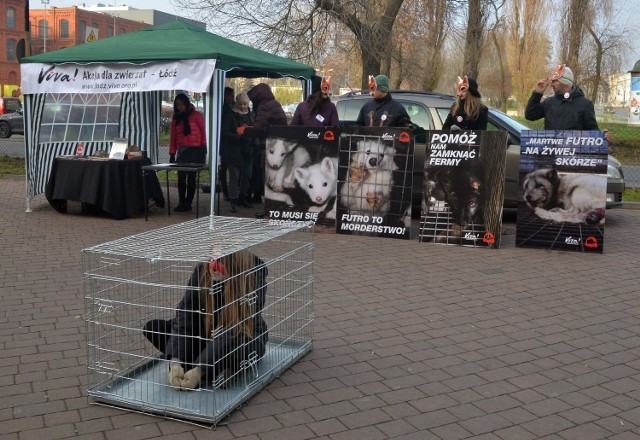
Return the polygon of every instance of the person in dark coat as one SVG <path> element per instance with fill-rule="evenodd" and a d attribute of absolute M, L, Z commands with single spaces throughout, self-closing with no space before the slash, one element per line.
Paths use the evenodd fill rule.
<path fill-rule="evenodd" d="M 295 126 L 339 126 L 339 120 L 336 106 L 331 101 L 331 77 L 324 77 L 312 76 L 312 94 L 304 101 L 297 106 L 292 119 L 290 125 Z"/>
<path fill-rule="evenodd" d="M 252 173 L 253 159 L 255 152 L 255 141 L 247 136 L 242 136 L 237 133 L 239 127 L 253 126 L 253 117 L 249 109 L 250 101 L 246 93 L 239 93 L 235 99 L 235 104 L 231 112 L 222 118 L 221 138 L 224 138 L 226 147 L 225 152 L 225 160 L 227 164 L 229 177 L 228 189 L 231 205 L 231 212 L 237 212 L 238 204 L 247 208 L 253 208 L 245 196 L 248 190 Z"/>
<path fill-rule="evenodd" d="M 394 100 L 389 92 L 389 78 L 384 75 L 379 75 L 375 77 L 369 75 L 369 87 L 372 100 L 363 105 L 356 121 L 356 125 L 380 127 L 384 126 L 393 127 L 412 127 L 413 125 L 407 112 L 402 104 Z"/>
<path fill-rule="evenodd" d="M 564 64 L 559 64 L 550 77 L 538 81 L 527 104 L 525 111 L 525 119 L 533 121 L 544 118 L 544 130 L 599 130 L 595 115 L 594 104 L 586 98 L 583 92 L 574 82 L 574 75 L 571 69 Z M 543 94 L 550 84 L 555 94 L 542 101 Z M 604 130 L 606 139 L 611 140 L 611 134 L 608 130 Z"/>
<path fill-rule="evenodd" d="M 252 193 L 248 200 L 257 203 L 262 203 L 262 197 L 264 193 L 265 155 L 267 128 L 271 126 L 284 126 L 288 125 L 287 117 L 279 102 L 275 98 L 268 84 L 264 83 L 259 83 L 248 91 L 247 94 L 253 105 L 253 111 L 255 115 L 253 126 L 243 128 L 239 127 L 238 134 L 259 140 L 258 154 L 254 159 L 252 178 L 249 191 Z"/>
<path fill-rule="evenodd" d="M 480 94 L 478 90 L 478 85 L 474 78 L 471 78 L 465 75 L 464 78 L 458 77 L 457 89 L 457 98 L 450 111 L 442 127 L 443 130 L 457 129 L 466 130 L 486 130 L 488 122 L 488 108 L 482 103 Z"/>
<path fill-rule="evenodd" d="M 261 314 L 265 304 L 267 268 L 262 260 L 245 249 L 209 263 L 199 263 L 193 272 L 184 296 L 178 305 L 175 318 L 167 320 L 153 320 L 146 323 L 143 329 L 144 336 L 170 361 L 169 382 L 174 388 L 189 389 L 210 385 L 215 379 L 217 384 L 222 373 L 226 380 L 239 370 L 242 362 L 255 362 L 265 354 L 268 337 L 267 326 Z M 248 298 L 256 299 L 252 301 L 243 300 Z"/>
<path fill-rule="evenodd" d="M 224 200 L 228 201 L 230 200 L 228 186 L 227 182 L 228 168 L 226 161 L 226 152 L 227 144 L 226 140 L 221 136 L 219 151 L 220 161 L 218 169 L 218 173 L 221 191 L 222 191 Z M 232 109 L 234 105 L 234 90 L 230 87 L 225 87 L 224 91 L 221 121 L 224 121 L 227 117 L 231 116 Z"/>

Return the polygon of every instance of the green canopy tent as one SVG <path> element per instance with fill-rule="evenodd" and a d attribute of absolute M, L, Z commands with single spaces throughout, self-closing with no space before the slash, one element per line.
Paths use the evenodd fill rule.
<path fill-rule="evenodd" d="M 87 156 L 100 149 L 108 150 L 112 140 L 105 135 L 104 129 L 96 131 L 95 127 L 103 127 L 101 116 L 110 122 L 112 130 L 117 126 L 117 137 L 123 137 L 147 152 L 152 161 L 157 162 L 160 113 L 160 91 L 178 89 L 204 93 L 204 115 L 207 122 L 208 157 L 211 170 L 211 185 L 215 187 L 219 138 L 220 112 L 225 81 L 226 77 L 269 78 L 291 77 L 304 81 L 305 95 L 309 88 L 309 81 L 314 72 L 312 67 L 241 44 L 178 21 L 21 59 L 22 87 L 25 110 L 26 186 L 27 212 L 33 197 L 44 192 L 54 156 L 73 154 L 78 144 L 83 143 Z M 87 103 L 102 99 L 108 109 L 118 105 L 118 116 L 114 117 L 113 112 L 97 110 L 92 131 L 79 127 L 80 135 L 69 127 L 73 121 L 52 122 L 56 116 L 51 114 L 66 104 L 72 97 L 78 98 Z M 211 197 L 211 212 L 215 212 L 215 198 Z"/>

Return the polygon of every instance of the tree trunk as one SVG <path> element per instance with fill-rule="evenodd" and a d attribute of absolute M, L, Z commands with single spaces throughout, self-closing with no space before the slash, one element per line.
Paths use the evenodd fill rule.
<path fill-rule="evenodd" d="M 596 103 L 595 102 L 597 97 L 599 85 L 601 78 L 603 55 L 603 44 L 594 31 L 591 26 L 587 26 L 587 29 L 593 38 L 594 42 L 596 46 L 596 55 L 595 72 L 593 80 L 593 86 L 590 98 L 592 102 Z"/>
<path fill-rule="evenodd" d="M 468 18 L 466 35 L 464 61 L 464 74 L 477 78 L 479 71 L 479 66 L 483 43 L 484 25 L 484 16 L 482 8 L 482 0 L 468 0 Z"/>

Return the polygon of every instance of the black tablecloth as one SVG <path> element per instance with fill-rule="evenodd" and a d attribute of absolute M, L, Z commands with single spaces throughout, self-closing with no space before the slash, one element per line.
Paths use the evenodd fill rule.
<path fill-rule="evenodd" d="M 147 158 L 124 160 L 95 160 L 84 158 L 55 158 L 45 191 L 45 195 L 51 206 L 60 212 L 66 213 L 67 200 L 77 201 L 94 206 L 116 218 L 121 219 L 132 216 L 136 211 L 143 211 L 145 206 L 143 191 L 143 183 L 142 166 L 150 165 L 151 161 Z M 153 199 L 158 207 L 164 207 L 164 197 L 159 182 L 154 172 L 145 176 L 147 187 L 147 193 L 148 199 Z"/>

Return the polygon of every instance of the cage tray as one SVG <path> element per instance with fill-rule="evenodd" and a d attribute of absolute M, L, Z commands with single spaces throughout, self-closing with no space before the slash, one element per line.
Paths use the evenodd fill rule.
<path fill-rule="evenodd" d="M 89 390 L 88 394 L 98 403 L 107 403 L 117 406 L 153 414 L 173 417 L 215 424 L 249 398 L 255 394 L 312 349 L 312 345 L 309 341 L 294 346 L 290 341 L 285 344 L 268 342 L 265 356 L 260 359 L 255 368 L 249 368 L 235 378 L 227 388 L 216 388 L 209 386 L 194 390 L 179 390 L 169 386 L 167 362 L 156 359 L 136 368 L 125 375 L 117 377 Z"/>

